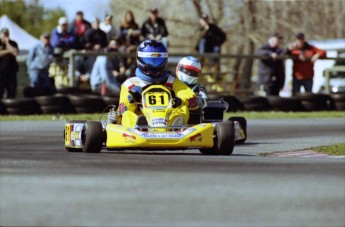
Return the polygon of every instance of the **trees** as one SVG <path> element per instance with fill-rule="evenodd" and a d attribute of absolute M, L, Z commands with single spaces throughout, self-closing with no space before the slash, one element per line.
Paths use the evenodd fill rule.
<path fill-rule="evenodd" d="M 34 0 L 29 2 L 22 0 L 13 1 L 7 0 L 2 0 L 0 4 L 1 4 L 1 15 L 5 14 L 15 22 L 21 27 L 34 36 L 38 38 L 42 32 L 47 31 L 51 31 L 57 24 L 58 18 L 65 15 L 65 11 L 63 9 L 59 8 L 52 10 L 48 10 L 44 9 L 39 0 Z"/>

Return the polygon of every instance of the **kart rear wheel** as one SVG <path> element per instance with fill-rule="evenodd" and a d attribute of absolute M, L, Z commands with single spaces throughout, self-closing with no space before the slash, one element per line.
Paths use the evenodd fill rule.
<path fill-rule="evenodd" d="M 83 151 L 82 148 L 77 148 L 65 147 L 66 151 L 71 152 L 81 152 Z M 73 120 L 71 121 L 67 121 L 67 123 L 86 123 L 86 120 Z M 64 129 L 64 131 L 64 139 L 65 141 L 65 136 L 66 134 Z"/>
<path fill-rule="evenodd" d="M 231 117 L 227 120 L 232 121 L 237 121 L 240 125 L 244 133 L 245 137 L 244 139 L 238 140 L 234 142 L 237 144 L 242 144 L 246 141 L 247 137 L 247 122 L 245 118 L 241 117 Z"/>
<path fill-rule="evenodd" d="M 102 125 L 100 122 L 94 121 L 87 121 L 84 126 L 82 132 L 82 150 L 86 153 L 100 153 L 101 149 L 102 149 L 103 139 L 103 130 Z"/>
<path fill-rule="evenodd" d="M 231 120 L 227 122 L 221 122 L 216 124 L 214 130 L 214 146 L 211 148 L 204 148 L 200 149 L 201 154 L 212 155 L 230 155 L 232 154 L 235 143 L 235 131 L 234 124 Z"/>

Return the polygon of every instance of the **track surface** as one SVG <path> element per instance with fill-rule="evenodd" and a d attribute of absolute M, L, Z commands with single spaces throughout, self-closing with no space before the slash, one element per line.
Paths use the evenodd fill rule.
<path fill-rule="evenodd" d="M 295 120 L 252 120 L 248 122 L 249 139 L 245 145 L 236 146 L 232 156 L 202 156 L 198 151 L 112 152 L 104 151 L 100 154 L 68 153 L 63 150 L 63 122 L 0 122 L 0 226 L 15 225 L 64 226 L 68 225 L 87 226 L 248 226 L 345 226 L 345 159 L 280 158 L 262 157 L 257 154 L 277 151 L 281 152 L 343 142 L 345 137 L 345 121 L 341 119 L 299 119 Z"/>

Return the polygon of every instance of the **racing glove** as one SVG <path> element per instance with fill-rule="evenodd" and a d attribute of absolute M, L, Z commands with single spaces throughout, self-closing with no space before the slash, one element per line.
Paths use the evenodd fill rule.
<path fill-rule="evenodd" d="M 176 108 L 182 105 L 182 100 L 178 97 L 177 96 L 173 98 L 172 101 L 173 101 L 172 104 L 173 104 L 172 107 L 175 108 Z"/>
<path fill-rule="evenodd" d="M 133 88 L 129 90 L 130 95 L 129 93 L 128 98 L 129 103 L 141 102 L 141 98 L 142 92 L 141 88 L 138 86 L 134 86 Z"/>

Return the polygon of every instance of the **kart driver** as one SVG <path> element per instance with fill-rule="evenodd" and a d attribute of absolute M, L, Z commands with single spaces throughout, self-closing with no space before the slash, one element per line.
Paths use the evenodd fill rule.
<path fill-rule="evenodd" d="M 168 121 L 168 125 L 179 126 L 186 124 L 189 118 L 189 109 L 198 109 L 198 101 L 193 91 L 188 86 L 173 75 L 170 71 L 166 70 L 168 59 L 168 52 L 164 45 L 160 41 L 152 40 L 145 40 L 137 47 L 137 68 L 135 72 L 136 76 L 128 79 L 121 86 L 120 98 L 118 110 L 122 116 L 122 120 L 121 124 L 126 127 L 130 127 L 148 125 L 146 118 L 142 115 L 141 110 L 137 107 L 137 102 L 141 102 L 141 96 L 142 88 L 151 84 L 160 84 L 164 85 L 171 90 L 175 97 L 173 97 L 173 108 L 172 113 Z"/>
<path fill-rule="evenodd" d="M 198 97 L 199 101 L 199 107 L 204 109 L 207 105 L 207 101 L 208 99 L 207 95 L 206 90 L 202 85 L 198 84 L 197 83 L 199 77 L 201 72 L 201 64 L 199 60 L 194 57 L 190 56 L 189 56 L 182 58 L 178 63 L 178 64 L 176 68 L 176 75 L 178 79 L 179 79 L 189 86 L 195 93 Z"/>

